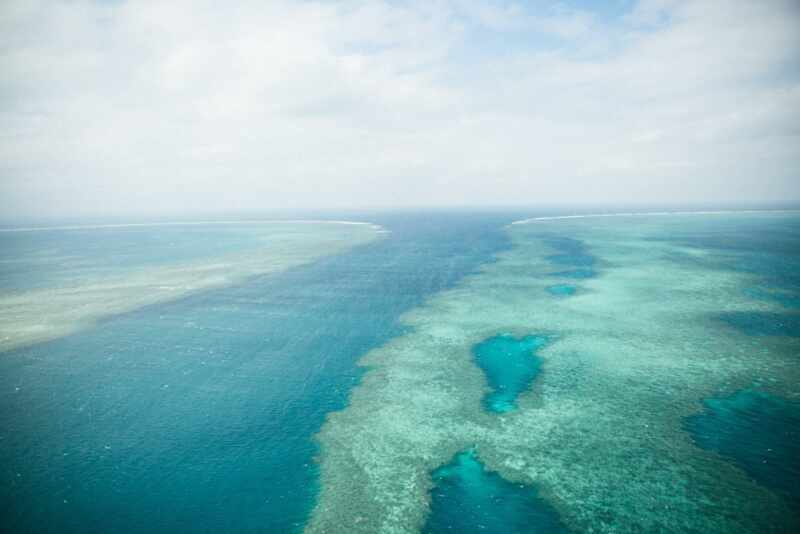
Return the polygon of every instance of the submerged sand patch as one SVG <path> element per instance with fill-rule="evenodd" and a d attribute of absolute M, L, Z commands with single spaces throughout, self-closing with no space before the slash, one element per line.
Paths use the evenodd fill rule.
<path fill-rule="evenodd" d="M 354 246 L 379 238 L 381 228 L 372 224 L 341 221 L 264 221 L 260 222 L 179 223 L 120 225 L 102 225 L 89 227 L 27 228 L 3 231 L 6 237 L 11 232 L 24 236 L 32 233 L 51 232 L 53 240 L 58 240 L 58 233 L 89 230 L 118 231 L 133 229 L 158 232 L 160 227 L 186 226 L 194 230 L 198 227 L 222 228 L 233 232 L 240 228 L 255 233 L 254 245 L 239 251 L 222 254 L 210 253 L 204 257 L 188 261 L 176 261 L 128 269 L 124 273 L 96 274 L 90 260 L 69 279 L 51 284 L 44 280 L 44 287 L 0 292 L 0 352 L 60 337 L 94 325 L 98 320 L 153 304 L 179 298 L 201 291 L 238 283 L 250 277 L 276 272 L 311 262 L 325 256 L 342 252 Z M 27 258 L 9 258 L 7 250 L 2 258 L 8 260 L 23 261 Z M 169 255 L 169 246 L 162 253 Z M 93 239 L 89 231 L 86 239 Z"/>

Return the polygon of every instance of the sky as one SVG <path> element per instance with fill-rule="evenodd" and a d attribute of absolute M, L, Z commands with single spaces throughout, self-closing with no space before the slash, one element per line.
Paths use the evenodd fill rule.
<path fill-rule="evenodd" d="M 472 205 L 736 203 L 800 202 L 800 2 L 794 0 L 505 1 L 501 0 L 343 1 L 77 1 L 1 0 L 0 5 L 0 217 L 208 212 L 281 208 L 344 208 Z"/>

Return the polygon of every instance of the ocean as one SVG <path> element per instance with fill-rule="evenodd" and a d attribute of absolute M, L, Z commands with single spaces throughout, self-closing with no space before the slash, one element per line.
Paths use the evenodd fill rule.
<path fill-rule="evenodd" d="M 497 212 L 440 211 L 345 214 L 331 218 L 372 223 L 363 225 L 260 223 L 94 227 L 0 233 L 0 330 L 8 337 L 0 355 L 0 466 L 4 531 L 25 532 L 562 532 L 655 530 L 727 532 L 790 531 L 798 525 L 800 416 L 800 216 L 796 212 L 636 215 L 519 221 L 538 216 L 533 210 Z"/>

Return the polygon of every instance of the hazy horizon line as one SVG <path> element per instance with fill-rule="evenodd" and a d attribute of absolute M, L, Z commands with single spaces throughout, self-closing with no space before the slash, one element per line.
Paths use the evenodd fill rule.
<path fill-rule="evenodd" d="M 262 210 L 174 211 L 102 214 L 98 213 L 38 216 L 34 215 L 11 218 L 0 218 L 0 232 L 29 230 L 62 229 L 77 229 L 167 225 L 212 224 L 222 223 L 315 222 L 323 223 L 342 222 L 344 219 L 309 219 L 314 215 L 363 216 L 379 213 L 482 212 L 506 213 L 531 211 L 531 217 L 522 220 L 535 220 L 544 215 L 546 219 L 603 216 L 753 212 L 789 212 L 800 211 L 800 201 L 776 203 L 729 203 L 695 202 L 673 203 L 589 203 L 516 205 L 512 204 L 472 205 L 404 205 L 343 208 L 330 207 L 312 208 L 266 208 Z M 369 221 L 344 221 L 349 223 L 370 224 Z M 283 218 L 275 219 L 276 214 Z"/>

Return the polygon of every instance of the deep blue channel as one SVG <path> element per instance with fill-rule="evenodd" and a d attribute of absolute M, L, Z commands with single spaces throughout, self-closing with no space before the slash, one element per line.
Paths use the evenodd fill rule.
<path fill-rule="evenodd" d="M 0 357 L 0 491 L 4 530 L 18 532 L 285 532 L 302 529 L 319 491 L 314 438 L 329 411 L 345 408 L 348 393 L 363 372 L 355 362 L 368 351 L 405 332 L 397 317 L 430 295 L 447 288 L 510 245 L 501 228 L 519 214 L 437 213 L 368 214 L 363 217 L 392 230 L 386 239 L 279 274 L 255 278 L 237 286 L 215 290 L 108 319 L 97 327 L 54 341 L 8 352 Z"/>

